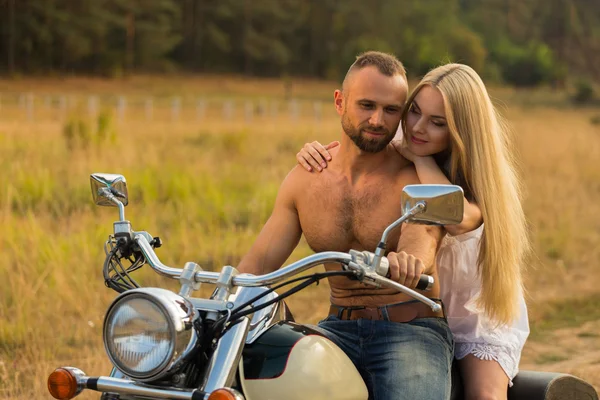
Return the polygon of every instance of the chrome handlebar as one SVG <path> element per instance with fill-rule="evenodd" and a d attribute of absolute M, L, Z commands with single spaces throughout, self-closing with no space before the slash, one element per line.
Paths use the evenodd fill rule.
<path fill-rule="evenodd" d="M 389 263 L 386 258 L 382 258 L 380 264 L 375 268 L 372 262 L 376 254 L 365 251 L 361 252 L 352 250 L 348 253 L 338 252 L 324 252 L 311 255 L 289 265 L 267 274 L 262 275 L 240 274 L 232 276 L 231 285 L 239 287 L 255 287 L 272 285 L 319 265 L 327 263 L 339 263 L 343 265 L 344 269 L 355 272 L 362 282 L 377 287 L 386 287 L 391 288 L 410 296 L 426 304 L 435 312 L 440 311 L 442 306 L 425 296 L 407 287 L 385 277 L 389 268 Z M 161 262 L 144 234 L 134 234 L 134 240 L 150 266 L 161 275 L 175 279 L 179 279 L 185 270 L 169 267 Z M 217 284 L 222 273 L 206 271 L 196 271 L 192 279 L 197 283 L 206 283 Z"/>

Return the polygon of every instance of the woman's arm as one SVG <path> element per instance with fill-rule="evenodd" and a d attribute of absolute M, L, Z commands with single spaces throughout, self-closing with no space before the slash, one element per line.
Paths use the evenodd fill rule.
<path fill-rule="evenodd" d="M 328 150 L 339 145 L 339 141 L 332 142 L 325 146 L 321 145 L 317 140 L 311 143 L 306 143 L 302 149 L 297 153 L 296 158 L 299 164 L 309 172 L 316 170 L 320 172 L 327 167 L 327 162 L 331 160 L 331 156 Z"/>
<path fill-rule="evenodd" d="M 432 156 L 417 156 L 402 144 L 402 140 L 393 140 L 391 143 L 396 151 L 402 156 L 413 162 L 420 182 L 423 184 L 452 184 L 447 178 L 438 165 Z M 453 236 L 459 235 L 477 229 L 483 222 L 481 211 L 477 204 L 469 201 L 464 197 L 464 203 L 463 221 L 459 224 L 453 225 L 445 225 L 446 231 Z"/>
<path fill-rule="evenodd" d="M 424 184 L 451 184 L 439 167 L 432 156 L 420 157 L 415 155 L 403 146 L 400 141 L 394 140 L 392 144 L 398 153 L 414 163 L 420 182 Z M 327 161 L 331 161 L 331 156 L 328 150 L 339 145 L 338 141 L 332 142 L 325 146 L 316 141 L 310 143 L 306 143 L 296 156 L 298 163 L 311 173 L 314 169 L 320 172 L 327 166 Z M 464 197 L 464 208 L 463 219 L 461 223 L 456 225 L 446 225 L 445 227 L 449 234 L 455 236 L 477 229 L 483 223 L 481 211 L 475 202 L 470 202 Z"/>
<path fill-rule="evenodd" d="M 420 182 L 424 184 L 452 184 L 447 178 L 437 164 L 432 156 L 428 156 L 424 157 L 414 156 L 413 162 L 415 166 Z M 463 219 L 460 224 L 444 226 L 450 235 L 456 236 L 476 229 L 483 223 L 481 211 L 477 204 L 469 201 L 464 197 L 464 208 Z"/>

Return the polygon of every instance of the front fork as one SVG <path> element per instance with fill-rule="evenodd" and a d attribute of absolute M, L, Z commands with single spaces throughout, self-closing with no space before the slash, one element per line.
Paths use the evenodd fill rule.
<path fill-rule="evenodd" d="M 239 365 L 247 336 L 250 326 L 250 320 L 248 316 L 244 316 L 242 320 L 229 329 L 220 339 L 210 361 L 208 372 L 200 389 L 207 393 L 209 393 L 220 388 L 227 387 L 231 387 L 236 376 L 237 369 Z"/>

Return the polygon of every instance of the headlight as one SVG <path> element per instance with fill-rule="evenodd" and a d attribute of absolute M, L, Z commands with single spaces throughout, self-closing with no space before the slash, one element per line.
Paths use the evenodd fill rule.
<path fill-rule="evenodd" d="M 191 303 L 186 299 L 170 291 L 157 288 L 142 288 L 128 291 L 120 295 L 109 308 L 104 323 L 104 344 L 109 357 L 115 366 L 127 376 L 144 381 L 156 380 L 175 368 L 180 361 L 196 346 L 197 339 L 193 324 L 198 315 Z"/>

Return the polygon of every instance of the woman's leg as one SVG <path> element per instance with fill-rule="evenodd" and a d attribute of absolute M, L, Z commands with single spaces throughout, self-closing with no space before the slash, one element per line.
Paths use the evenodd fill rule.
<path fill-rule="evenodd" d="M 465 400 L 506 400 L 509 381 L 508 377 L 498 362 L 491 360 L 482 360 L 470 354 L 458 361 L 464 388 Z"/>

